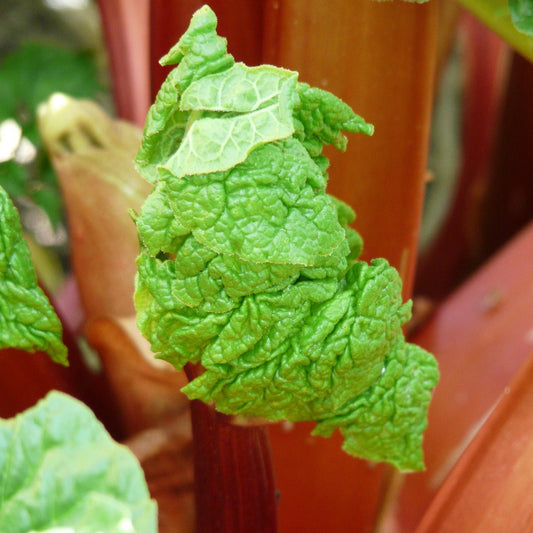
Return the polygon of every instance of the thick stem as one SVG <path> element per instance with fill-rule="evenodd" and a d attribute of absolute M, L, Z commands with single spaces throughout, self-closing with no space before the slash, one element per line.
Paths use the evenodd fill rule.
<path fill-rule="evenodd" d="M 531 170 L 533 163 L 533 154 L 531 150 L 531 137 L 533 133 L 533 110 L 530 104 L 530 100 L 533 89 L 533 64 L 517 54 L 511 57 L 509 78 L 502 107 L 502 115 L 499 125 L 487 183 L 487 191 L 482 207 L 478 257 L 475 258 L 479 264 L 502 246 L 525 225 L 533 219 L 533 180 L 531 180 Z"/>
<path fill-rule="evenodd" d="M 266 426 L 239 426 L 232 424 L 230 418 L 217 412 L 211 407 L 195 399 L 191 404 L 191 412 L 194 446 L 194 459 L 197 533 L 275 533 L 277 529 L 277 500 L 268 435 Z M 194 371 L 188 367 L 187 372 L 190 380 L 194 375 Z"/>

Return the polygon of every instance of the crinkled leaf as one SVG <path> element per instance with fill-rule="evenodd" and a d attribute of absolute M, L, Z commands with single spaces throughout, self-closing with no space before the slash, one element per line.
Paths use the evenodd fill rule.
<path fill-rule="evenodd" d="M 300 144 L 295 139 L 291 138 L 277 143 L 270 143 L 253 151 L 246 161 L 225 173 L 205 174 L 178 179 L 170 171 L 160 175 L 177 218 L 183 226 L 191 230 L 196 239 L 214 251 L 236 256 L 248 261 L 312 266 L 318 257 L 331 255 L 343 240 L 345 233 L 339 223 L 335 206 L 326 194 L 316 189 L 321 173 Z"/>
<path fill-rule="evenodd" d="M 300 125 L 297 135 L 312 157 L 316 157 L 321 153 L 323 145 L 330 144 L 342 151 L 346 150 L 347 140 L 343 132 L 373 134 L 373 126 L 365 122 L 363 118 L 355 114 L 351 107 L 332 94 L 321 89 L 311 87 L 303 83 L 299 83 L 297 87 L 299 98 L 299 102 L 294 111 L 295 118 Z"/>
<path fill-rule="evenodd" d="M 227 40 L 216 34 L 217 18 L 213 11 L 208 6 L 204 6 L 193 14 L 189 27 L 176 44 L 160 61 L 160 65 L 168 65 L 179 64 L 176 68 L 179 89 L 182 93 L 192 82 L 214 73 L 220 72 L 232 66 L 234 62 L 233 57 L 227 53 Z"/>
<path fill-rule="evenodd" d="M 141 468 L 137 460 L 127 448 L 114 442 L 90 410 L 82 403 L 61 393 L 53 392 L 34 407 L 10 420 L 0 420 L 0 530 L 12 533 L 27 533 L 33 531 L 72 531 L 87 533 L 107 532 L 112 533 L 128 532 L 149 533 L 157 531 L 157 512 L 155 502 L 151 501 Z"/>
<path fill-rule="evenodd" d="M 67 350 L 62 341 L 62 325 L 45 295 L 38 285 L 28 247 L 22 237 L 22 231 L 17 211 L 5 191 L 0 188 L 0 348 L 12 347 L 30 351 L 38 350 L 47 352 L 55 362 L 67 364 Z"/>
<path fill-rule="evenodd" d="M 410 303 L 402 304 L 400 276 L 384 259 L 368 264 L 356 261 L 363 244 L 358 234 L 347 226 L 356 218 L 350 207 L 326 194 L 328 160 L 321 153 L 324 143 L 345 149 L 345 132 L 372 133 L 372 127 L 332 94 L 296 82 L 293 73 L 272 67 L 248 67 L 227 62 L 215 34 L 216 20 L 207 7 L 194 14 L 190 27 L 164 62 L 179 62 L 148 117 L 143 146 L 153 151 L 145 176 L 158 184 L 137 220 L 142 245 L 136 295 L 139 327 L 157 353 L 180 369 L 186 362 L 200 362 L 205 371 L 183 389 L 190 397 L 213 403 L 220 412 L 280 420 L 316 420 L 320 434 L 339 428 L 346 438 L 345 449 L 354 455 L 391 462 L 402 469 L 420 469 L 420 444 L 429 394 L 438 373 L 433 359 L 420 357 L 405 342 L 401 328 L 410 316 Z M 359 436 L 377 432 L 373 412 L 388 408 L 391 399 L 399 402 L 390 433 L 382 444 Z M 152 132 L 162 139 L 166 134 L 164 122 L 157 117 L 164 99 L 166 115 L 189 112 L 185 129 L 176 128 L 157 153 Z M 267 111 L 277 110 L 266 122 L 256 120 Z M 408 392 L 421 390 L 415 405 Z M 396 370 L 399 360 L 407 369 L 404 375 Z M 410 385 L 402 380 L 408 373 L 416 382 Z M 416 355 L 403 364 L 406 353 Z"/>
<path fill-rule="evenodd" d="M 138 312 L 137 317 L 138 326 L 144 335 L 151 343 L 153 351 L 159 354 L 161 358 L 167 359 L 177 368 L 182 368 L 187 361 L 198 361 L 203 350 L 217 336 L 228 320 L 229 313 L 211 313 L 201 309 L 188 307 L 176 298 L 173 293 L 173 281 L 174 261 L 163 261 L 144 252 L 139 257 L 137 261 L 139 272 L 136 282 L 135 303 Z"/>
<path fill-rule="evenodd" d="M 185 133 L 189 113 L 182 111 L 176 106 L 177 92 L 176 70 L 173 70 L 162 85 L 155 102 L 149 109 L 143 134 L 142 143 L 135 160 L 138 169 L 147 181 L 155 184 L 158 179 L 157 166 L 171 157 L 178 148 Z"/>
<path fill-rule="evenodd" d="M 290 99 L 294 97 L 294 92 L 298 73 L 269 65 L 263 65 L 255 67 L 249 67 L 242 63 L 236 63 L 230 68 L 224 71 L 201 78 L 190 84 L 184 92 L 180 100 L 180 106 L 181 110 L 198 111 L 213 111 L 243 113 L 255 111 L 262 108 L 268 107 L 271 102 L 281 99 L 285 107 L 285 111 L 290 115 Z"/>
<path fill-rule="evenodd" d="M 533 36 L 533 0 L 509 0 L 509 6 L 512 22 L 518 30 L 530 36 Z"/>
<path fill-rule="evenodd" d="M 136 158 L 137 166 L 147 180 L 155 184 L 158 178 L 157 166 L 167 161 L 177 150 L 185 133 L 190 112 L 181 110 L 178 104 L 182 93 L 190 83 L 207 75 L 226 70 L 234 64 L 233 57 L 227 53 L 226 40 L 216 35 L 216 17 L 209 8 L 202 8 L 196 12 L 189 28 L 176 45 L 159 62 L 164 65 L 170 65 L 179 62 L 179 66 L 169 73 L 147 115 L 142 144 Z"/>
<path fill-rule="evenodd" d="M 347 275 L 348 283 L 343 290 L 335 280 L 296 283 L 278 293 L 266 293 L 245 299 L 213 343 L 206 348 L 201 359 L 206 372 L 183 389 L 190 397 L 216 403 L 218 409 L 224 412 L 278 419 L 287 418 L 293 420 L 317 419 L 325 413 L 336 411 L 370 386 L 381 374 L 386 356 L 401 336 L 401 325 L 410 317 L 409 306 L 401 303 L 401 285 L 397 272 L 383 260 L 376 260 L 371 266 L 358 262 Z"/>
<path fill-rule="evenodd" d="M 170 171 L 175 177 L 227 170 L 244 161 L 250 152 L 259 145 L 290 136 L 294 130 L 291 110 L 295 93 L 296 73 L 270 66 L 248 67 L 242 64 L 235 64 L 228 70 L 202 78 L 191 83 L 180 98 L 180 109 L 191 111 L 186 131 L 178 149 L 162 167 Z M 215 115 L 203 116 L 205 111 L 214 111 Z"/>
<path fill-rule="evenodd" d="M 265 108 L 249 113 L 230 117 L 207 118 L 199 118 L 193 121 L 177 151 L 162 167 L 170 171 L 175 177 L 227 170 L 245 160 L 248 154 L 257 146 L 268 142 L 290 136 L 293 132 L 292 117 L 277 103 Z"/>
<path fill-rule="evenodd" d="M 135 220 L 140 237 L 143 243 L 152 254 L 156 255 L 161 251 L 167 253 L 174 253 L 189 231 L 181 225 L 174 215 L 166 195 L 162 193 L 160 186 L 156 188 L 143 204 L 143 208 L 141 213 Z"/>
<path fill-rule="evenodd" d="M 388 461 L 402 471 L 423 470 L 422 435 L 427 423 L 425 414 L 431 398 L 431 392 L 437 383 L 439 375 L 434 358 L 420 347 L 399 340 L 392 348 L 387 358 L 384 370 L 375 383 L 364 393 L 345 406 L 344 413 L 320 421 L 312 433 L 319 435 L 328 436 L 338 427 L 346 439 L 342 447 L 349 453 L 376 461 Z"/>

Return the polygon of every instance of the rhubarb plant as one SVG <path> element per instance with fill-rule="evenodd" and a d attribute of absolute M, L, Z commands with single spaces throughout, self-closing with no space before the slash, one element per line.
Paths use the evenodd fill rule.
<path fill-rule="evenodd" d="M 326 143 L 344 151 L 347 141 L 343 132 L 372 134 L 373 128 L 333 94 L 298 81 L 298 73 L 269 65 L 250 67 L 234 61 L 223 38 L 216 34 L 217 17 L 207 5 L 194 13 L 189 28 L 160 63 L 174 65 L 149 112 L 136 162 L 140 173 L 155 187 L 135 219 L 141 244 L 135 297 L 139 328 L 151 343 L 153 351 L 178 369 L 197 364 L 197 376 L 183 389 L 189 398 L 212 404 L 220 413 L 273 420 L 316 421 L 314 434 L 328 436 L 338 428 L 345 438 L 343 448 L 352 455 L 393 464 L 402 471 L 423 469 L 421 445 L 431 391 L 439 379 L 436 361 L 427 351 L 406 342 L 401 328 L 410 318 L 411 303 L 401 303 L 401 277 L 383 258 L 367 263 L 357 260 L 362 247 L 361 237 L 349 226 L 356 218 L 350 207 L 326 193 L 328 160 L 321 151 Z"/>

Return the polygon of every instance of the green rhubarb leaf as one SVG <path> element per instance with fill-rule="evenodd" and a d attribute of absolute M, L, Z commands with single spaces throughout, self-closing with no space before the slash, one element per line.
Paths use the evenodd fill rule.
<path fill-rule="evenodd" d="M 245 162 L 224 173 L 203 174 L 180 180 L 171 172 L 162 173 L 161 178 L 176 217 L 183 226 L 191 230 L 197 240 L 218 253 L 225 253 L 249 261 L 312 266 L 319 257 L 331 255 L 344 239 L 345 232 L 339 223 L 335 206 L 325 193 L 316 189 L 321 173 L 299 142 L 292 138 L 276 143 L 270 143 L 253 151 Z"/>
<path fill-rule="evenodd" d="M 153 255 L 157 255 L 160 251 L 166 253 L 175 253 L 179 246 L 190 232 L 180 224 L 174 216 L 173 212 L 166 195 L 162 193 L 161 188 L 158 186 L 147 199 L 143 206 L 142 213 L 135 219 L 140 238 L 143 244 Z"/>
<path fill-rule="evenodd" d="M 301 83 L 297 86 L 299 98 L 299 104 L 295 107 L 294 114 L 299 126 L 297 135 L 312 156 L 316 157 L 321 153 L 323 145 L 330 144 L 342 151 L 346 150 L 347 139 L 343 132 L 373 134 L 373 126 L 365 122 L 363 118 L 355 114 L 351 107 L 329 92 Z"/>
<path fill-rule="evenodd" d="M 137 460 L 127 448 L 114 442 L 102 425 L 84 404 L 62 393 L 52 392 L 32 408 L 10 420 L 0 420 L 0 530 L 12 533 L 24 533 L 42 531 L 95 533 L 100 532 L 119 533 L 124 532 L 153 533 L 157 531 L 157 506 L 150 498 L 142 470 Z"/>
<path fill-rule="evenodd" d="M 6 192 L 0 187 L 0 348 L 12 347 L 28 351 L 40 350 L 48 353 L 58 363 L 67 364 L 67 350 L 62 341 L 62 325 L 45 295 L 38 285 L 29 250 L 22 236 L 22 231 L 18 214 Z"/>
<path fill-rule="evenodd" d="M 204 6 L 193 14 L 189 27 L 179 40 L 177 44 L 164 56 L 160 60 L 160 65 L 171 65 L 178 64 L 176 69 L 179 91 L 183 92 L 192 82 L 214 73 L 220 72 L 232 66 L 234 62 L 233 57 L 227 53 L 227 41 L 216 34 L 217 18 L 213 11 L 208 6 Z"/>
<path fill-rule="evenodd" d="M 177 96 L 179 92 L 177 84 L 177 72 L 175 68 L 169 75 L 161 87 L 154 103 L 149 110 L 146 121 L 141 145 L 135 160 L 137 168 L 144 178 L 151 183 L 155 184 L 158 179 L 157 166 L 163 161 L 168 160 L 178 148 L 185 133 L 189 113 L 180 110 L 176 105 Z"/>
<path fill-rule="evenodd" d="M 292 116 L 282 104 L 278 102 L 253 112 L 234 116 L 209 117 L 193 119 L 176 153 L 161 167 L 172 172 L 175 177 L 213 172 L 230 169 L 246 159 L 247 155 L 256 147 L 265 143 L 290 136 L 293 132 Z"/>
<path fill-rule="evenodd" d="M 255 67 L 249 67 L 242 63 L 235 63 L 230 69 L 198 79 L 190 84 L 183 93 L 180 102 L 180 109 L 194 111 L 198 110 L 243 113 L 255 111 L 266 107 L 280 99 L 286 112 L 290 114 L 289 103 L 293 97 L 298 73 L 269 65 L 263 65 Z"/>
<path fill-rule="evenodd" d="M 191 111 L 184 136 L 175 154 L 170 157 L 163 167 L 171 172 L 175 177 L 227 170 L 244 161 L 250 152 L 259 145 L 292 135 L 294 128 L 291 110 L 294 103 L 297 73 L 266 65 L 258 67 L 248 67 L 240 63 L 233 65 L 230 69 L 193 81 L 181 96 L 179 104 L 181 111 Z M 206 116 L 205 112 L 213 112 Z"/>
<path fill-rule="evenodd" d="M 175 263 L 169 260 L 163 261 L 143 251 L 137 260 L 138 274 L 136 281 L 135 303 L 137 310 L 137 320 L 139 328 L 152 345 L 152 349 L 163 359 L 169 360 L 176 368 L 181 369 L 188 361 L 197 362 L 206 346 L 215 339 L 228 320 L 230 313 L 213 313 L 200 308 L 189 307 L 176 298 L 173 292 Z"/>
<path fill-rule="evenodd" d="M 349 225 L 356 217 L 350 207 L 326 194 L 328 160 L 321 153 L 325 143 L 344 151 L 347 131 L 371 134 L 373 128 L 337 97 L 296 81 L 296 73 L 270 66 L 250 68 L 227 60 L 224 44 L 216 36 L 216 17 L 205 6 L 193 16 L 189 29 L 164 61 L 180 63 L 167 79 L 147 119 L 144 139 L 137 161 L 142 174 L 157 184 L 137 219 L 141 247 L 135 296 L 139 328 L 151 343 L 153 351 L 179 369 L 189 362 L 200 363 L 204 371 L 183 389 L 189 398 L 211 403 L 221 412 L 277 420 L 315 420 L 320 435 L 339 429 L 345 438 L 344 449 L 354 455 L 391 463 L 402 469 L 422 468 L 420 447 L 430 392 L 436 382 L 437 367 L 433 357 L 406 343 L 401 329 L 410 316 L 410 303 L 402 303 L 400 276 L 383 258 L 368 264 L 357 260 L 363 241 Z M 391 413 L 385 421 L 390 427 L 382 443 L 376 441 L 382 410 Z M 178 128 L 168 117 L 180 116 Z"/>
<path fill-rule="evenodd" d="M 216 30 L 217 19 L 212 11 L 206 5 L 194 14 L 189 28 L 179 41 L 160 61 L 163 66 L 179 63 L 178 67 L 172 70 L 159 91 L 154 104 L 148 112 L 141 146 L 136 158 L 136 163 L 139 170 L 148 181 L 155 183 L 158 179 L 157 166 L 168 160 L 179 147 L 186 130 L 190 112 L 182 111 L 178 103 L 181 95 L 192 82 L 205 76 L 226 70 L 234 64 L 233 57 L 227 53 L 227 44 L 225 39 L 217 35 Z"/>
<path fill-rule="evenodd" d="M 427 423 L 425 414 L 431 398 L 431 391 L 436 385 L 439 377 L 434 358 L 427 352 L 415 345 L 399 341 L 393 346 L 387 358 L 384 370 L 374 384 L 363 394 L 344 406 L 344 413 L 320 421 L 312 432 L 317 435 L 328 436 L 338 427 L 346 439 L 342 447 L 349 453 L 376 461 L 388 461 L 402 471 L 423 470 L 422 435 Z"/>
<path fill-rule="evenodd" d="M 533 36 L 533 0 L 509 0 L 509 6 L 512 22 L 518 30 L 530 36 Z"/>
<path fill-rule="evenodd" d="M 190 84 L 180 98 L 180 110 L 193 112 L 190 117 L 184 137 L 177 151 L 164 166 L 178 177 L 230 169 L 246 159 L 247 155 L 258 145 L 290 136 L 294 130 L 291 109 L 291 100 L 294 96 L 297 73 L 267 65 L 251 68 L 239 62 L 227 70 L 198 79 Z M 204 116 L 204 112 L 218 112 L 209 116 Z"/>
<path fill-rule="evenodd" d="M 315 420 L 327 413 L 338 410 L 375 382 L 383 371 L 386 356 L 402 336 L 400 327 L 410 316 L 410 306 L 401 302 L 401 285 L 397 272 L 383 260 L 375 260 L 371 266 L 361 262 L 355 264 L 345 278 L 348 282 L 346 288 L 334 280 L 300 281 L 277 293 L 266 293 L 245 299 L 215 340 L 204 351 L 201 360 L 206 372 L 183 389 L 189 397 L 215 403 L 221 412 L 251 416 L 265 416 L 270 419 Z"/>

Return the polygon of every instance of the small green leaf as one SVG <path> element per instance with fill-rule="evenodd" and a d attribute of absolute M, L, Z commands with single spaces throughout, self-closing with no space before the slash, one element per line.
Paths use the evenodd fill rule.
<path fill-rule="evenodd" d="M 175 253 L 178 247 L 190 232 L 180 224 L 174 215 L 169 203 L 167 196 L 162 193 L 161 187 L 157 186 L 145 202 L 141 213 L 136 219 L 137 228 L 142 242 L 153 255 L 157 255 L 160 251 L 166 253 Z"/>
<path fill-rule="evenodd" d="M 135 160 L 138 169 L 145 179 L 154 184 L 158 181 L 157 166 L 171 157 L 178 148 L 185 133 L 189 112 L 181 111 L 176 104 L 178 91 L 177 69 L 173 69 L 159 90 L 154 104 L 150 108 L 146 120 L 141 146 Z"/>
<path fill-rule="evenodd" d="M 330 144 L 342 151 L 346 150 L 347 139 L 343 132 L 358 133 L 363 133 L 367 135 L 372 135 L 374 130 L 373 126 L 365 122 L 363 118 L 355 114 L 351 107 L 329 92 L 298 82 L 297 88 L 299 97 L 299 102 L 294 111 L 295 118 L 301 126 L 297 134 L 301 141 L 308 150 L 311 156 L 316 157 L 321 153 L 323 145 Z"/>
<path fill-rule="evenodd" d="M 530 36 L 533 36 L 533 0 L 509 0 L 509 7 L 513 23 L 518 30 Z"/>
<path fill-rule="evenodd" d="M 217 19 L 213 11 L 206 4 L 193 14 L 189 27 L 176 44 L 160 61 L 160 65 L 171 65 L 179 63 L 176 70 L 179 92 L 183 92 L 192 82 L 205 76 L 225 70 L 233 65 L 234 61 L 232 56 L 227 53 L 227 40 L 216 34 Z"/>
<path fill-rule="evenodd" d="M 203 350 L 218 335 L 229 319 L 230 313 L 214 313 L 197 308 L 188 307 L 174 296 L 173 285 L 173 273 L 175 266 L 173 261 L 163 261 L 143 251 L 137 261 L 139 272 L 136 282 L 135 301 L 137 312 L 137 323 L 144 336 L 149 340 L 155 353 L 159 353 L 159 357 L 167 360 L 180 370 L 189 361 L 195 362 L 199 360 Z"/>
<path fill-rule="evenodd" d="M 250 152 L 259 145 L 290 136 L 294 131 L 292 111 L 297 75 L 293 72 L 271 66 L 249 67 L 242 64 L 235 64 L 229 69 L 192 82 L 184 92 L 180 100 L 180 109 L 191 111 L 185 135 L 177 151 L 163 166 L 177 177 L 227 170 L 244 161 Z M 206 111 L 217 112 L 209 116 L 203 116 Z"/>
<path fill-rule="evenodd" d="M 34 531 L 67 531 L 88 533 L 109 532 L 155 533 L 157 529 L 157 512 L 155 503 L 150 499 L 143 473 L 137 460 L 127 448 L 114 442 L 94 415 L 84 404 L 62 393 L 52 392 L 34 407 L 10 420 L 0 420 L 0 531 L 12 533 L 26 533 Z"/>
<path fill-rule="evenodd" d="M 62 341 L 62 325 L 45 295 L 38 285 L 28 247 L 22 237 L 22 231 L 17 211 L 5 191 L 0 188 L 0 348 L 14 347 L 28 351 L 40 350 L 48 353 L 58 363 L 67 364 L 67 350 Z"/>

